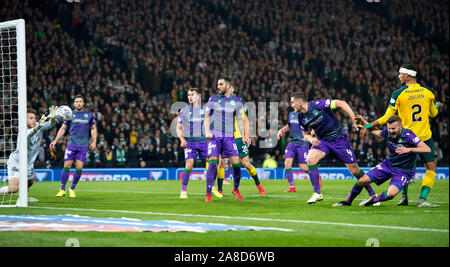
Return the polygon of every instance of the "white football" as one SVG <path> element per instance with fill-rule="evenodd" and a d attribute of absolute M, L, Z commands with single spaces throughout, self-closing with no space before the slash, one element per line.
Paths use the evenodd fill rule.
<path fill-rule="evenodd" d="M 59 107 L 58 108 L 56 112 L 56 118 L 60 121 L 67 121 L 71 119 L 72 115 L 72 110 L 70 107 L 63 105 Z"/>

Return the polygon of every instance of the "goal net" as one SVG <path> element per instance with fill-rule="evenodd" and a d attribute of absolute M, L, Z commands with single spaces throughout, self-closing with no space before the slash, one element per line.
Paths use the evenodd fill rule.
<path fill-rule="evenodd" d="M 3 22 L 0 22 L 0 193 L 0 207 L 27 207 L 27 122 L 26 67 L 25 28 L 25 21 L 21 19 Z M 8 161 L 10 154 L 17 150 L 18 152 L 19 164 L 13 169 L 8 167 Z M 10 179 L 12 173 L 18 178 Z"/>

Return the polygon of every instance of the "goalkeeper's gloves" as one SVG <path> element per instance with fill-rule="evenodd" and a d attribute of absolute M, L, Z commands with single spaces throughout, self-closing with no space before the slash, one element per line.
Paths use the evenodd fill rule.
<path fill-rule="evenodd" d="M 38 130 L 43 127 L 45 123 L 49 117 L 48 117 L 44 115 L 42 115 L 41 119 L 39 121 L 37 128 Z"/>
<path fill-rule="evenodd" d="M 51 106 L 49 109 L 49 113 L 48 118 L 52 120 L 56 118 L 56 114 L 58 107 L 56 106 Z"/>

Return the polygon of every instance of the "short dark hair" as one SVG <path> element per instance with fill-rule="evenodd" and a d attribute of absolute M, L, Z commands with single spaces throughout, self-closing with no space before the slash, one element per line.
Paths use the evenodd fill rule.
<path fill-rule="evenodd" d="M 401 125 L 402 121 L 401 118 L 397 115 L 393 115 L 389 117 L 387 121 L 388 124 L 393 123 L 398 121 Z"/>
<path fill-rule="evenodd" d="M 295 100 L 299 100 L 301 99 L 307 102 L 308 100 L 308 99 L 307 95 L 303 92 L 298 91 L 293 93 L 292 92 L 291 97 L 294 98 Z"/>
<path fill-rule="evenodd" d="M 190 91 L 195 91 L 198 95 L 200 92 L 199 88 L 193 87 L 195 88 L 192 88 L 188 89 L 188 93 Z"/>
<path fill-rule="evenodd" d="M 80 94 L 76 94 L 78 95 L 75 95 L 74 100 L 75 102 L 75 99 L 80 98 L 84 101 L 84 97 Z"/>
<path fill-rule="evenodd" d="M 401 64 L 401 68 L 403 68 L 417 72 L 415 76 L 408 75 L 411 77 L 415 79 L 417 79 L 419 75 L 419 73 L 415 65 L 414 65 L 410 63 L 406 63 L 402 65 Z"/>
<path fill-rule="evenodd" d="M 233 87 L 234 87 L 234 83 L 232 81 L 230 77 L 226 76 L 220 76 L 219 78 L 218 76 L 218 80 L 219 80 L 223 79 L 225 82 L 229 84 Z"/>
<path fill-rule="evenodd" d="M 38 114 L 36 110 L 32 108 L 28 108 L 27 111 L 27 113 L 31 113 L 37 116 Z"/>
<path fill-rule="evenodd" d="M 402 67 L 400 68 L 404 68 L 418 72 L 416 66 L 410 63 L 406 63 L 400 66 Z"/>

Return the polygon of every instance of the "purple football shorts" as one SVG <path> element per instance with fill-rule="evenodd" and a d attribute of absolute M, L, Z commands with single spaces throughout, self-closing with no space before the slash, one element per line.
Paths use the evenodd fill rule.
<path fill-rule="evenodd" d="M 392 167 L 387 159 L 385 160 L 373 168 L 366 172 L 366 174 L 375 184 L 379 185 L 383 184 L 387 180 L 391 179 L 390 185 L 394 185 L 401 191 L 406 184 L 413 178 L 415 174 L 415 170 L 400 170 L 392 168 Z"/>
<path fill-rule="evenodd" d="M 327 154 L 332 153 L 330 152 L 334 153 L 337 158 L 345 163 L 355 163 L 356 161 L 356 157 L 354 152 L 352 148 L 352 145 L 347 135 L 343 135 L 342 137 L 330 142 L 325 140 L 319 139 L 320 142 L 318 146 L 312 146 L 311 149 L 318 149 L 326 153 Z"/>
<path fill-rule="evenodd" d="M 76 146 L 68 145 L 65 151 L 64 157 L 64 161 L 69 161 L 78 160 L 82 162 L 84 162 L 86 161 L 86 157 L 89 150 L 89 148 L 84 146 Z"/>
<path fill-rule="evenodd" d="M 297 156 L 298 163 L 302 164 L 306 164 L 307 163 L 306 161 L 309 149 L 309 147 L 291 143 L 290 143 L 286 146 L 285 151 L 285 159 L 289 158 L 293 158 L 294 160 Z"/>
<path fill-rule="evenodd" d="M 238 151 L 236 143 L 234 137 L 214 137 L 208 141 L 208 157 L 215 156 L 213 157 L 217 157 L 220 155 L 224 158 L 229 158 L 234 156 L 238 156 Z"/>
<path fill-rule="evenodd" d="M 208 143 L 206 142 L 188 142 L 186 147 L 184 150 L 185 156 L 185 160 L 190 159 L 196 159 L 198 153 L 198 159 L 203 160 L 207 158 L 208 156 Z"/>

